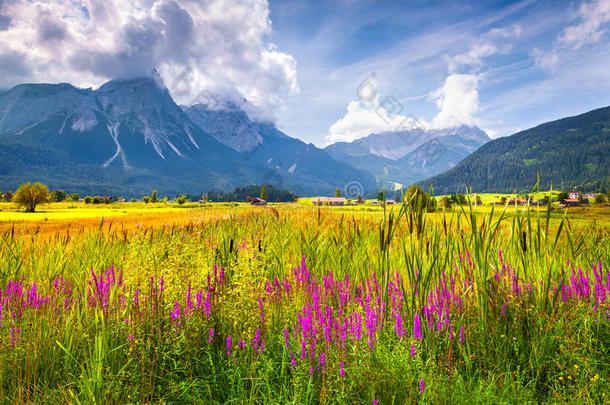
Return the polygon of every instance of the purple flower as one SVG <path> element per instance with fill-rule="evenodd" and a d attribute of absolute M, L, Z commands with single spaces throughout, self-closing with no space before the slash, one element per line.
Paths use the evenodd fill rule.
<path fill-rule="evenodd" d="M 418 314 L 416 313 L 415 312 L 414 319 L 414 339 L 417 340 L 421 338 L 422 337 L 421 332 L 421 322 Z"/>
<path fill-rule="evenodd" d="M 425 391 L 425 381 L 422 379 L 420 379 L 419 383 L 420 389 L 420 393 L 424 393 Z"/>
<path fill-rule="evenodd" d="M 211 343 L 214 335 L 214 330 L 212 327 L 209 331 L 209 336 L 208 343 Z"/>
<path fill-rule="evenodd" d="M 417 356 L 416 355 L 416 347 L 413 345 L 411 345 L 411 351 L 410 353 L 411 357 Z"/>
<path fill-rule="evenodd" d="M 227 336 L 227 356 L 231 356 L 231 354 L 230 350 L 232 345 L 232 341 L 231 336 Z"/>

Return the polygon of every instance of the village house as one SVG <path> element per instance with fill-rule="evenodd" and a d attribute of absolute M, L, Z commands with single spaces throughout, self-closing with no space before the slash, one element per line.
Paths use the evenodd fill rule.
<path fill-rule="evenodd" d="M 347 198 L 341 197 L 319 197 L 311 202 L 315 205 L 324 205 L 337 206 L 341 206 L 345 205 L 346 199 Z"/>
<path fill-rule="evenodd" d="M 568 192 L 569 199 L 578 200 L 580 197 L 580 192 L 570 192 L 569 194 Z"/>
<path fill-rule="evenodd" d="M 585 203 L 581 203 L 580 200 L 576 199 L 572 199 L 571 198 L 567 199 L 564 199 L 560 202 L 562 203 L 558 205 L 558 208 L 562 208 L 580 206 L 584 204 Z"/>
<path fill-rule="evenodd" d="M 263 206 L 267 205 L 267 202 L 260 198 L 256 197 L 251 199 L 250 204 L 254 206 Z"/>

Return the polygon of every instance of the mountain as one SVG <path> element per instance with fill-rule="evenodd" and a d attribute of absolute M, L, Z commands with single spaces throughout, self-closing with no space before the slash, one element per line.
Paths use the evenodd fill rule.
<path fill-rule="evenodd" d="M 0 183 L 4 189 L 14 189 L 23 181 L 42 181 L 53 189 L 60 188 L 83 194 L 121 194 L 127 196 L 140 196 L 156 189 L 162 194 L 199 193 L 211 190 L 229 190 L 238 186 L 267 183 L 292 189 L 299 194 L 330 193 L 350 180 L 360 179 L 366 187 L 374 187 L 374 181 L 370 175 L 331 158 L 325 152 L 283 134 L 272 125 L 251 122 L 244 112 L 236 108 L 229 112 L 212 112 L 205 121 L 205 114 L 189 114 L 176 104 L 159 78 L 153 77 L 108 82 L 96 90 L 77 88 L 69 84 L 22 84 L 0 95 Z"/>
<path fill-rule="evenodd" d="M 376 133 L 349 143 L 340 141 L 325 148 L 328 153 L 336 159 L 368 171 L 373 174 L 378 182 L 387 185 L 393 183 L 409 185 L 432 175 L 440 173 L 454 166 L 490 139 L 483 131 L 476 127 L 461 126 L 447 129 L 434 129 L 426 130 L 419 128 L 411 130 L 391 132 Z"/>
<path fill-rule="evenodd" d="M 446 194 L 454 192 L 464 192 L 467 186 L 472 187 L 474 192 L 511 192 L 515 189 L 529 191 L 535 184 L 539 172 L 541 189 L 547 189 L 551 187 L 565 189 L 592 181 L 610 181 L 610 106 L 575 116 L 551 122 L 505 137 L 494 140 L 484 145 L 453 168 L 441 174 L 422 181 L 420 185 L 427 189 L 432 183 L 436 194 Z"/>
<path fill-rule="evenodd" d="M 302 193 L 305 185 L 319 183 L 327 192 L 332 189 L 332 193 L 339 186 L 343 190 L 347 184 L 359 184 L 361 194 L 370 189 L 375 189 L 375 180 L 372 175 L 332 158 L 329 154 L 313 145 L 288 136 L 271 124 L 252 122 L 240 108 L 230 103 L 220 110 L 211 110 L 200 104 L 183 108 L 194 123 L 205 129 L 220 142 L 240 153 L 244 159 L 263 165 L 267 168 L 265 183 L 270 183 L 277 187 L 286 187 L 287 176 L 293 177 L 297 183 L 290 188 L 298 193 Z"/>

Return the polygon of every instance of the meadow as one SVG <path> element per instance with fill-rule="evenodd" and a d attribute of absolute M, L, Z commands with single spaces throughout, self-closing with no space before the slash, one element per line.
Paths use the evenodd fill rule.
<path fill-rule="evenodd" d="M 180 208 L 127 203 L 96 207 L 48 205 L 25 218 L 9 205 L 0 206 L 0 323 L 0 401 L 23 403 L 344 403 L 348 404 L 569 402 L 602 403 L 610 401 L 607 388 L 610 375 L 610 209 L 599 207 L 571 208 L 566 211 L 552 208 L 463 206 L 428 214 L 413 201 L 385 207 L 314 207 L 302 204 L 281 204 L 264 207 L 228 204 L 191 205 Z"/>

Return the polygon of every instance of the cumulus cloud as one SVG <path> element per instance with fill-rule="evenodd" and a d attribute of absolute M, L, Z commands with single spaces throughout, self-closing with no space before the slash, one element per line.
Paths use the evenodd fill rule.
<path fill-rule="evenodd" d="M 326 139 L 328 144 L 339 142 L 349 142 L 369 135 L 375 133 L 413 129 L 425 125 L 413 117 L 404 115 L 397 113 L 393 113 L 395 108 L 401 108 L 395 99 L 389 98 L 385 98 L 380 104 L 378 95 L 375 99 L 368 103 L 357 101 L 353 101 L 348 104 L 347 111 L 344 117 L 335 122 L 330 128 Z"/>
<path fill-rule="evenodd" d="M 7 70 L 4 64 L 0 65 L 0 87 L 11 86 L 25 80 L 39 82 L 70 82 L 81 87 L 95 87 L 110 79 L 145 76 L 155 68 L 179 103 L 189 104 L 198 101 L 202 92 L 212 91 L 221 96 L 245 98 L 261 112 L 261 118 L 269 118 L 284 97 L 299 90 L 296 73 L 296 61 L 292 56 L 282 52 L 266 39 L 271 30 L 267 0 L 244 0 L 228 2 L 221 0 L 213 0 L 202 2 L 187 0 L 12 0 L 0 3 L 0 59 L 14 60 L 14 55 L 20 55 L 24 66 L 30 67 L 19 71 L 14 61 Z"/>
<path fill-rule="evenodd" d="M 478 76 L 473 74 L 451 74 L 446 79 L 442 86 L 430 95 L 435 101 L 440 110 L 433 120 L 432 125 L 435 128 L 447 128 L 462 125 L 467 125 L 472 126 L 476 124 L 476 119 L 472 116 L 477 112 L 479 103 L 478 94 Z"/>
<path fill-rule="evenodd" d="M 579 49 L 584 45 L 590 43 L 598 42 L 608 29 L 602 27 L 610 21 L 610 0 L 597 0 L 589 3 L 584 2 L 579 9 L 578 14 L 578 18 L 582 21 L 578 24 L 565 28 L 559 38 L 559 42 L 575 49 Z"/>

